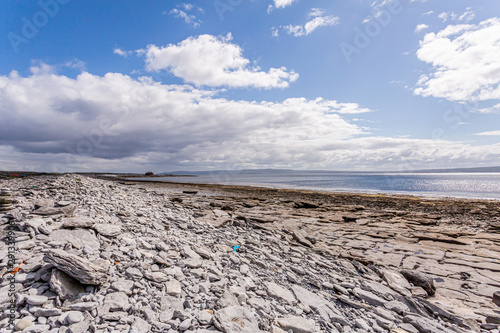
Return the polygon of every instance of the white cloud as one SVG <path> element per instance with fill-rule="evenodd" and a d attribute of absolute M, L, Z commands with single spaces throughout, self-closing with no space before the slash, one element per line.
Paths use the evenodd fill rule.
<path fill-rule="evenodd" d="M 311 19 L 304 25 L 288 25 L 283 27 L 286 32 L 290 35 L 297 37 L 307 36 L 318 28 L 321 27 L 332 26 L 337 25 L 340 21 L 339 17 L 333 16 L 324 16 L 325 14 L 324 10 L 317 8 L 312 8 L 307 17 Z"/>
<path fill-rule="evenodd" d="M 447 99 L 451 101 L 468 101 L 500 99 L 500 46 L 500 18 L 492 18 L 475 25 L 468 24 L 450 25 L 438 33 L 428 33 L 420 43 L 420 47 L 416 54 L 418 59 L 433 66 L 434 72 L 422 75 L 413 92 L 418 95 L 438 97 Z"/>
<path fill-rule="evenodd" d="M 271 28 L 272 36 L 275 37 L 279 37 L 279 29 L 275 27 L 273 27 Z"/>
<path fill-rule="evenodd" d="M 500 136 L 500 130 L 495 130 L 497 131 L 490 131 L 486 132 L 478 133 L 475 135 L 482 136 Z"/>
<path fill-rule="evenodd" d="M 127 57 L 134 52 L 131 51 L 126 51 L 119 48 L 116 48 L 112 51 L 116 54 L 124 57 Z"/>
<path fill-rule="evenodd" d="M 473 9 L 469 6 L 464 13 L 459 15 L 454 12 L 455 11 L 449 12 L 443 12 L 438 15 L 438 19 L 439 18 L 445 22 L 449 20 L 454 21 L 461 21 L 468 22 L 472 21 L 475 17 L 475 12 L 471 10 Z"/>
<path fill-rule="evenodd" d="M 325 15 L 325 11 L 323 9 L 319 8 L 312 8 L 308 14 L 308 18 L 315 17 L 323 16 Z"/>
<path fill-rule="evenodd" d="M 192 14 L 188 14 L 188 13 L 182 10 L 175 8 L 167 12 L 171 15 L 173 15 L 177 18 L 182 18 L 186 24 L 190 25 L 194 28 L 199 28 L 201 25 L 202 21 Z M 192 7 L 187 7 L 190 8 Z"/>
<path fill-rule="evenodd" d="M 371 111 L 356 104 L 320 99 L 291 98 L 280 102 L 253 102 L 241 100 L 229 100 L 215 96 L 213 91 L 204 91 L 185 85 L 164 85 L 146 77 L 135 79 L 123 74 L 111 73 L 101 76 L 83 73 L 73 79 L 35 68 L 32 76 L 22 77 L 16 72 L 0 77 L 0 159 L 4 168 L 9 169 L 60 171 L 131 171 L 142 172 L 146 170 L 165 171 L 176 169 L 279 167 L 302 169 L 395 169 L 409 165 L 413 168 L 430 166 L 463 165 L 500 162 L 500 145 L 473 146 L 451 141 L 370 136 L 369 129 L 354 124 L 343 118 L 344 114 L 354 114 Z"/>
<path fill-rule="evenodd" d="M 223 86 L 235 88 L 247 87 L 264 88 L 287 88 L 291 82 L 296 81 L 299 75 L 292 71 L 288 71 L 285 67 L 273 68 L 266 72 L 257 67 L 250 66 L 250 61 L 242 56 L 243 50 L 237 45 L 231 43 L 232 37 L 230 33 L 225 37 L 217 37 L 210 35 L 201 35 L 197 37 L 191 37 L 175 45 L 171 44 L 164 47 L 149 45 L 147 50 L 143 50 L 146 57 L 146 69 L 150 71 L 169 70 L 172 74 L 198 86 L 222 87 Z"/>
<path fill-rule="evenodd" d="M 491 107 L 478 109 L 477 109 L 472 112 L 479 113 L 487 114 L 492 113 L 500 113 L 500 103 Z"/>
<path fill-rule="evenodd" d="M 435 12 L 431 10 L 431 11 L 426 12 L 421 15 L 426 16 L 433 14 Z"/>
<path fill-rule="evenodd" d="M 287 7 L 291 5 L 293 5 L 291 4 L 297 0 L 274 0 L 273 3 L 268 6 L 267 13 L 269 14 L 275 9 L 273 8 L 278 8 L 278 9 Z"/>
<path fill-rule="evenodd" d="M 416 26 L 415 33 L 418 33 L 424 30 L 429 28 L 430 27 L 426 24 L 420 24 Z"/>
<path fill-rule="evenodd" d="M 274 0 L 274 6 L 277 8 L 284 8 L 291 5 L 295 0 Z"/>

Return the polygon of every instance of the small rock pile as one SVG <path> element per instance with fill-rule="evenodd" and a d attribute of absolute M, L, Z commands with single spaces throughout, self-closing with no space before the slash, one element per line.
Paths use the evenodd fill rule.
<path fill-rule="evenodd" d="M 18 272 L 14 274 L 15 297 L 17 316 L 14 327 L 9 325 L 8 309 L 12 284 L 7 267 L 8 249 L 0 242 L 0 269 L 3 277 L 0 286 L 0 305 L 3 311 L 0 329 L 27 332 L 125 332 L 129 333 L 170 332 L 202 333 L 217 332 L 277 333 L 344 332 L 443 333 L 498 332 L 498 317 L 493 317 L 489 323 L 480 323 L 459 316 L 426 300 L 433 292 L 433 280 L 420 273 L 384 269 L 337 257 L 315 250 L 313 240 L 298 232 L 288 234 L 253 227 L 241 219 L 237 223 L 217 227 L 198 219 L 190 207 L 184 206 L 169 194 L 76 175 L 64 175 L 2 181 L 0 186 L 9 186 L 16 201 L 11 210 L 0 214 L 0 229 L 3 236 L 15 225 Z"/>
<path fill-rule="evenodd" d="M 8 211 L 14 208 L 13 204 L 14 200 L 12 199 L 10 190 L 7 188 L 3 188 L 1 189 L 0 190 L 0 212 L 7 211 Z"/>

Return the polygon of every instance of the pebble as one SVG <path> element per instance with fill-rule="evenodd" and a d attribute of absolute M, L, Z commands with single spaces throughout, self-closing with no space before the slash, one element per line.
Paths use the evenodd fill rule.
<path fill-rule="evenodd" d="M 29 319 L 25 318 L 21 318 L 16 324 L 14 328 L 16 332 L 17 331 L 21 331 L 28 327 L 32 326 L 33 324 L 33 322 Z"/>

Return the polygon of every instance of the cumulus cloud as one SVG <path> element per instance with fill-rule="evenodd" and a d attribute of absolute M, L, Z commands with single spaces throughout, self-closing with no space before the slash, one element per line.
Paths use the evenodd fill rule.
<path fill-rule="evenodd" d="M 345 119 L 345 115 L 371 111 L 357 104 L 321 99 L 290 98 L 280 102 L 254 102 L 216 97 L 215 92 L 197 89 L 187 85 L 165 85 L 146 77 L 135 79 L 123 74 L 113 73 L 99 76 L 84 72 L 75 78 L 71 78 L 42 70 L 32 70 L 34 74 L 24 77 L 14 71 L 9 76 L 0 76 L 0 143 L 0 158 L 3 168 L 12 169 L 62 171 L 143 171 L 152 168 L 156 170 L 220 168 L 235 167 L 247 168 L 256 167 L 324 168 L 332 169 L 339 168 L 361 169 L 388 166 L 393 169 L 411 162 L 416 168 L 429 162 L 435 165 L 453 162 L 462 163 L 500 160 L 500 145 L 474 147 L 465 144 L 439 140 L 423 140 L 370 136 L 370 129 L 358 126 Z"/>
<path fill-rule="evenodd" d="M 500 56 L 500 18 L 491 18 L 476 25 L 468 24 L 450 25 L 438 33 L 429 33 L 425 35 L 416 54 L 419 60 L 431 64 L 434 71 L 429 74 L 425 74 L 421 76 L 414 91 L 417 95 L 438 97 L 447 99 L 451 101 L 468 101 L 500 99 Z"/>
<path fill-rule="evenodd" d="M 297 0 L 275 0 L 273 1 L 274 7 L 273 5 L 269 5 L 268 10 L 268 14 L 275 8 L 284 8 L 289 6 L 294 2 Z"/>
<path fill-rule="evenodd" d="M 303 25 L 287 25 L 283 27 L 286 32 L 290 35 L 297 37 L 307 36 L 318 28 L 322 27 L 331 26 L 337 25 L 340 21 L 339 17 L 333 16 L 326 16 L 324 10 L 317 8 L 313 8 L 308 14 L 309 21 Z"/>
<path fill-rule="evenodd" d="M 297 80 L 299 75 L 292 70 L 288 71 L 285 67 L 277 68 L 272 68 L 267 71 L 262 71 L 258 66 L 251 66 L 250 61 L 242 55 L 243 51 L 238 45 L 231 43 L 232 37 L 230 33 L 225 37 L 218 37 L 210 35 L 201 35 L 197 37 L 190 37 L 176 45 L 172 44 L 164 47 L 159 47 L 155 45 L 150 45 L 143 52 L 146 58 L 146 69 L 150 71 L 166 70 L 190 83 L 200 86 L 242 88 L 240 87 L 271 88 L 285 88 Z"/>

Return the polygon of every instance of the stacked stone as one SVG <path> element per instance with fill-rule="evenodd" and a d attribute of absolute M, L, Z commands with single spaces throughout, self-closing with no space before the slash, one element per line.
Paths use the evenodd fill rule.
<path fill-rule="evenodd" d="M 0 190 L 0 211 L 8 211 L 13 209 L 14 208 L 12 204 L 15 200 L 12 198 L 10 190 L 7 188 L 3 188 L 1 189 Z"/>

